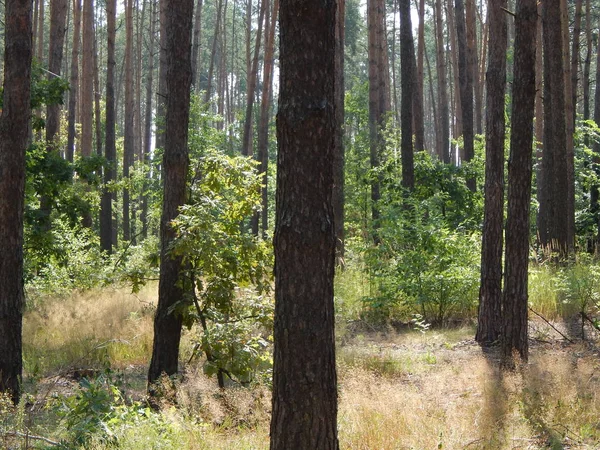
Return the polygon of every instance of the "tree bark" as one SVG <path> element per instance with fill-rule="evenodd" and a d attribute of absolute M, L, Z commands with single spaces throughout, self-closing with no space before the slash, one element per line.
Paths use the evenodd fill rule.
<path fill-rule="evenodd" d="M 0 392 L 8 392 L 15 405 L 19 401 L 21 390 L 22 362 L 22 317 L 25 302 L 23 284 L 23 231 L 25 172 L 25 151 L 29 134 L 32 45 L 32 0 L 6 0 L 4 4 L 5 11 L 4 24 L 4 79 L 3 108 L 0 114 L 0 249 L 0 338 Z"/>
<path fill-rule="evenodd" d="M 113 240 L 113 224 L 112 215 L 113 193 L 106 187 L 115 179 L 116 171 L 115 165 L 116 161 L 115 110 L 114 77 L 115 61 L 116 10 L 116 0 L 107 0 L 106 6 L 107 10 L 107 54 L 106 87 L 105 134 L 105 156 L 107 163 L 104 173 L 104 183 L 101 201 L 100 224 L 100 237 L 102 250 L 111 253 L 113 248 L 116 244 Z"/>
<path fill-rule="evenodd" d="M 186 182 L 189 165 L 188 132 L 190 105 L 191 71 L 191 43 L 193 8 L 193 0 L 165 0 L 165 18 L 167 70 L 167 89 L 165 143 L 163 162 L 163 206 L 161 220 L 161 255 L 158 305 L 154 321 L 154 342 L 148 377 L 150 386 L 163 374 L 172 375 L 178 373 L 178 361 L 182 322 L 181 315 L 171 309 L 174 305 L 184 300 L 184 290 L 180 283 L 180 276 L 182 261 L 180 257 L 172 257 L 169 252 L 170 246 L 175 236 L 171 222 L 178 214 L 179 207 L 186 202 Z M 150 394 L 154 393 L 151 387 Z"/>
<path fill-rule="evenodd" d="M 544 141 L 542 163 L 542 176 L 543 188 L 538 191 L 539 210 L 538 225 L 538 230 L 541 246 L 564 257 L 568 252 L 570 247 L 568 243 L 568 198 L 569 192 L 568 183 L 566 107 L 565 106 L 565 85 L 562 30 L 561 19 L 560 0 L 547 0 L 542 5 L 543 34 L 544 46 Z"/>
<path fill-rule="evenodd" d="M 515 353 L 526 363 L 528 359 L 528 292 L 529 216 L 531 192 L 533 125 L 535 90 L 536 29 L 538 16 L 536 0 L 516 0 L 514 70 L 511 137 L 508 176 L 508 211 L 506 231 L 505 278 L 503 297 L 503 354 L 505 364 L 510 367 L 515 363 Z"/>
<path fill-rule="evenodd" d="M 259 170 L 262 177 L 261 199 L 262 207 L 260 218 L 263 236 L 265 236 L 268 229 L 268 172 L 269 150 L 268 142 L 269 136 L 269 125 L 273 71 L 275 31 L 279 9 L 279 0 L 274 0 L 273 10 L 271 14 L 271 20 L 268 26 L 268 32 L 265 44 L 265 60 L 263 80 L 263 87 L 261 101 L 261 108 L 260 121 L 258 129 L 258 157 L 260 164 Z"/>
<path fill-rule="evenodd" d="M 149 165 L 151 156 L 152 118 L 153 104 L 152 99 L 154 75 L 155 43 L 155 26 L 157 17 L 156 10 L 156 0 L 151 0 L 150 28 L 149 33 L 148 65 L 146 79 L 146 88 L 144 130 L 144 142 L 143 157 L 145 165 Z M 148 196 L 146 192 L 148 188 L 151 175 L 150 169 L 147 171 L 144 187 L 144 193 L 142 199 L 141 221 L 142 223 L 142 238 L 146 240 L 148 233 Z M 192 63 L 192 72 L 194 67 Z"/>
<path fill-rule="evenodd" d="M 335 95 L 335 105 L 336 123 L 334 165 L 334 180 L 333 195 L 332 199 L 333 203 L 335 231 L 336 237 L 336 262 L 338 266 L 343 266 L 344 262 L 345 248 L 345 155 L 344 132 L 345 111 L 344 107 L 345 101 L 345 83 L 344 70 L 345 48 L 345 10 L 346 0 L 337 0 L 336 12 L 335 67 L 336 72 Z"/>
<path fill-rule="evenodd" d="M 200 90 L 200 79 L 201 73 L 199 69 L 199 65 L 201 58 L 200 51 L 201 53 L 201 42 L 202 20 L 202 16 L 203 0 L 197 0 L 194 25 L 192 57 L 192 82 L 197 92 Z"/>
<path fill-rule="evenodd" d="M 71 58 L 71 69 L 69 82 L 70 86 L 68 109 L 68 131 L 66 156 L 68 161 L 73 162 L 75 147 L 76 129 L 75 125 L 76 119 L 76 110 L 78 98 L 79 59 L 79 45 L 81 30 L 81 0 L 73 0 L 73 40 Z"/>
<path fill-rule="evenodd" d="M 274 242 L 275 256 L 275 315 L 274 338 L 273 399 L 270 448 L 274 450 L 303 449 L 338 450 L 337 427 L 337 387 L 335 359 L 333 284 L 335 261 L 335 234 L 332 201 L 336 122 L 335 111 L 335 40 L 336 2 L 332 0 L 289 0 L 281 3 L 280 20 L 280 95 L 277 122 L 278 156 L 276 223 Z"/>
<path fill-rule="evenodd" d="M 414 69 L 413 65 L 414 47 L 412 32 L 412 27 L 410 13 L 410 0 L 400 0 L 400 39 L 401 47 L 400 54 L 402 71 L 401 72 L 401 147 L 402 169 L 402 185 L 406 190 L 410 191 L 414 190 L 414 161 L 413 132 L 412 128 L 413 122 Z"/>
<path fill-rule="evenodd" d="M 134 162 L 134 111 L 135 107 L 134 102 L 133 34 L 133 0 L 126 0 L 125 5 L 125 25 L 126 31 L 125 54 L 125 99 L 124 130 L 123 167 L 123 177 L 124 181 L 128 181 L 130 173 L 130 167 L 132 167 Z M 123 240 L 128 242 L 131 238 L 130 215 L 130 199 L 129 190 L 126 186 L 123 190 L 123 205 L 122 218 Z"/>
<path fill-rule="evenodd" d="M 443 32 L 442 4 L 442 0 L 435 0 L 436 31 L 437 64 L 438 84 L 439 106 L 440 113 L 441 151 L 438 155 L 440 159 L 446 164 L 450 164 L 450 135 L 449 122 L 450 118 L 447 88 L 447 70 Z"/>
<path fill-rule="evenodd" d="M 82 66 L 81 89 L 81 156 L 88 157 L 92 155 L 93 137 L 93 74 L 94 66 L 93 62 L 94 52 L 94 17 L 93 0 L 83 0 L 82 25 Z"/>
<path fill-rule="evenodd" d="M 368 0 L 367 6 L 369 76 L 369 121 L 370 143 L 370 165 L 372 170 L 378 168 L 380 164 L 380 157 L 384 144 L 383 129 L 385 125 L 385 115 L 390 109 L 389 78 L 387 60 L 387 45 L 384 20 L 385 16 L 385 4 L 383 0 Z M 373 227 L 373 238 L 375 245 L 379 243 L 379 237 L 377 231 L 379 227 L 380 211 L 377 204 L 381 196 L 380 191 L 381 175 L 373 175 L 371 183 L 371 204 Z"/>
<path fill-rule="evenodd" d="M 499 341 L 502 331 L 501 311 L 502 297 L 502 264 L 504 205 L 504 141 L 506 129 L 505 114 L 507 35 L 506 0 L 498 0 L 488 5 L 489 40 L 489 62 L 487 76 L 485 184 L 484 189 L 484 220 L 482 237 L 481 278 L 479 297 L 478 323 L 476 336 L 477 343 L 488 344 Z"/>
<path fill-rule="evenodd" d="M 460 98 L 462 117 L 463 135 L 463 145 L 464 161 L 469 163 L 474 157 L 473 87 L 473 66 L 471 62 L 470 52 L 468 47 L 465 17 L 465 9 L 463 0 L 455 0 L 456 16 L 455 15 L 456 22 L 458 49 L 458 62 Z M 476 183 L 474 178 L 468 178 L 467 185 L 470 190 L 474 192 L 476 189 Z"/>

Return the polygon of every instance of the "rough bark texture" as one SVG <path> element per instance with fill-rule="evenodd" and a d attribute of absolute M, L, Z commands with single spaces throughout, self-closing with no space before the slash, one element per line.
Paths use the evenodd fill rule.
<path fill-rule="evenodd" d="M 125 54 L 125 84 L 124 88 L 125 92 L 124 131 L 123 166 L 123 180 L 129 179 L 130 168 L 134 165 L 134 149 L 135 145 L 134 136 L 134 111 L 135 107 L 134 100 L 134 80 L 133 47 L 133 0 L 126 0 L 125 5 L 125 27 L 126 31 Z M 128 188 L 123 188 L 123 205 L 122 218 L 123 240 L 128 242 L 131 238 L 130 207 L 130 197 Z"/>
<path fill-rule="evenodd" d="M 93 71 L 94 67 L 93 63 L 94 49 L 94 19 L 93 0 L 83 0 L 82 25 L 82 54 L 81 101 L 81 156 L 88 157 L 92 155 L 93 135 Z"/>
<path fill-rule="evenodd" d="M 266 6 L 266 0 L 261 0 L 261 4 L 258 22 L 258 28 L 256 32 L 256 36 L 253 59 L 252 60 L 251 71 L 248 76 L 248 83 L 246 97 L 246 110 L 242 142 L 242 147 L 241 154 L 247 156 L 252 154 L 252 127 L 253 107 L 255 95 L 255 90 L 257 82 L 258 64 L 259 55 L 263 30 L 263 22 Z M 256 235 L 258 231 L 258 226 L 254 231 Z"/>
<path fill-rule="evenodd" d="M 332 201 L 335 134 L 335 36 L 336 2 L 332 0 L 288 0 L 281 3 L 280 18 L 280 95 L 277 122 L 278 154 L 275 243 L 275 297 L 273 403 L 271 427 L 271 450 L 305 449 L 338 449 L 337 430 L 337 387 L 335 362 L 333 284 L 335 257 L 335 234 Z"/>
<path fill-rule="evenodd" d="M 474 134 L 473 103 L 473 68 L 470 59 L 467 36 L 465 17 L 465 9 L 463 0 L 455 0 L 456 14 L 456 22 L 458 49 L 458 66 L 459 78 L 460 98 L 462 118 L 462 128 L 464 159 L 465 162 L 471 161 L 474 157 Z M 475 191 L 476 186 L 474 177 L 467 180 L 467 185 L 471 191 Z"/>
<path fill-rule="evenodd" d="M 68 107 L 68 131 L 66 155 L 67 160 L 72 162 L 75 150 L 75 145 L 76 129 L 75 125 L 76 119 L 76 110 L 78 95 L 79 63 L 79 45 L 81 29 L 81 0 L 73 0 L 73 39 L 71 55 L 71 68 L 69 81 L 70 87 Z"/>
<path fill-rule="evenodd" d="M 63 58 L 64 40 L 66 28 L 67 0 L 55 0 L 50 3 L 51 13 L 49 50 L 48 69 L 51 74 L 47 74 L 49 78 L 60 76 Z M 49 143 L 53 141 L 58 131 L 61 105 L 52 105 L 47 107 L 46 122 L 46 139 Z"/>
<path fill-rule="evenodd" d="M 268 176 L 269 148 L 268 144 L 269 132 L 269 122 L 271 107 L 271 96 L 272 86 L 275 33 L 277 19 L 279 11 L 279 0 L 274 0 L 273 10 L 271 14 L 271 21 L 268 27 L 268 33 L 265 45 L 265 61 L 263 81 L 263 88 L 261 102 L 261 107 L 260 122 L 258 132 L 258 156 L 260 164 L 260 172 L 262 176 L 261 203 L 262 203 L 261 218 L 261 230 L 265 236 L 268 229 Z"/>
<path fill-rule="evenodd" d="M 193 42 L 192 53 L 192 82 L 196 91 L 200 91 L 200 74 L 199 67 L 201 44 L 202 18 L 203 0 L 197 0 L 194 24 Z"/>
<path fill-rule="evenodd" d="M 19 399 L 22 369 L 22 315 L 25 301 L 23 287 L 23 222 L 25 175 L 25 150 L 28 138 L 30 113 L 30 82 L 32 51 L 32 5 L 30 0 L 6 0 L 5 5 L 4 32 L 4 86 L 3 109 L 0 115 L 0 249 L 0 338 L 0 392 L 9 392 L 13 401 L 17 403 Z"/>
<path fill-rule="evenodd" d="M 512 121 L 509 166 L 508 173 L 508 213 L 506 230 L 505 281 L 503 297 L 503 355 L 508 366 L 514 365 L 515 352 L 524 363 L 528 358 L 528 291 L 529 217 L 531 193 L 533 126 L 535 91 L 535 76 L 537 9 L 537 0 L 517 0 L 515 23 L 514 77 L 512 96 Z"/>
<path fill-rule="evenodd" d="M 150 56 L 148 60 L 148 66 L 147 70 L 145 107 L 143 151 L 143 160 L 146 165 L 150 164 L 151 152 L 152 125 L 153 123 L 152 117 L 153 105 L 152 96 L 153 92 L 154 68 L 155 30 L 157 8 L 156 1 L 152 0 L 151 5 L 149 47 L 148 52 Z M 147 171 L 144 192 L 142 199 L 141 222 L 142 220 L 142 238 L 145 239 L 148 234 L 148 196 L 146 191 L 149 186 L 151 172 Z"/>
<path fill-rule="evenodd" d="M 107 59 L 106 82 L 106 101 L 105 124 L 105 157 L 108 164 L 104 171 L 104 181 L 105 185 L 115 179 L 116 171 L 114 166 L 116 161 L 115 115 L 114 73 L 115 63 L 115 42 L 116 20 L 116 0 L 107 0 Z M 100 223 L 100 229 L 101 249 L 110 253 L 116 242 L 113 242 L 113 230 L 112 211 L 113 193 L 103 187 L 101 202 Z"/>
<path fill-rule="evenodd" d="M 438 152 L 438 156 L 444 163 L 448 164 L 451 162 L 450 158 L 450 154 L 449 103 L 447 89 L 447 73 L 446 54 L 444 46 L 442 8 L 442 0 L 436 0 L 435 6 L 436 28 L 436 36 L 438 85 L 439 107 L 440 112 L 441 152 Z"/>
<path fill-rule="evenodd" d="M 345 47 L 345 10 L 346 0 L 337 0 L 336 23 L 336 81 L 335 85 L 336 113 L 336 121 L 337 125 L 335 139 L 334 174 L 333 203 L 335 221 L 336 243 L 336 260 L 339 265 L 343 265 L 345 250 L 345 164 L 344 123 L 345 111 L 344 107 L 345 97 L 345 84 L 344 69 Z"/>
<path fill-rule="evenodd" d="M 569 251 L 568 230 L 569 226 L 568 213 L 568 200 L 567 139 L 565 97 L 565 85 L 560 0 L 547 0 L 542 3 L 544 62 L 544 141 L 542 161 L 542 184 L 538 192 L 539 209 L 538 228 L 540 244 L 545 248 L 564 255 Z"/>
<path fill-rule="evenodd" d="M 387 42 L 385 32 L 385 4 L 383 0 L 368 0 L 367 6 L 369 76 L 369 119 L 370 141 L 370 165 L 372 169 L 377 168 L 380 164 L 380 156 L 384 142 L 382 130 L 385 124 L 385 115 L 390 109 L 389 77 L 387 61 Z M 379 226 L 380 213 L 377 204 L 380 198 L 380 177 L 374 176 L 371 185 L 372 216 L 374 232 L 373 237 L 375 244 L 379 244 L 379 238 L 376 231 Z"/>
<path fill-rule="evenodd" d="M 414 46 L 413 42 L 410 12 L 410 0 L 400 0 L 399 4 L 400 20 L 400 42 L 401 46 L 400 55 L 402 69 L 401 74 L 401 146 L 402 172 L 402 186 L 411 192 L 414 188 L 414 159 L 413 136 L 413 103 L 414 87 L 413 83 L 414 77 L 413 73 L 415 69 L 413 65 Z"/>
<path fill-rule="evenodd" d="M 488 16 L 490 45 L 489 50 L 489 63 L 487 75 L 486 144 L 486 155 L 484 196 L 485 200 L 484 211 L 484 221 L 482 239 L 481 276 L 479 299 L 478 323 L 476 339 L 479 343 L 488 344 L 499 340 L 502 329 L 501 317 L 502 283 L 503 220 L 504 206 L 504 154 L 505 116 L 506 66 L 507 40 L 506 0 L 498 0 L 489 4 Z"/>
<path fill-rule="evenodd" d="M 178 208 L 186 202 L 186 183 L 189 164 L 189 154 L 187 145 L 191 86 L 191 40 L 193 9 L 193 0 L 165 0 L 166 31 L 167 87 L 165 146 L 163 160 L 163 206 L 161 220 L 161 255 L 158 305 L 154 321 L 154 343 L 148 379 L 150 383 L 156 381 L 162 373 L 172 375 L 177 373 L 182 321 L 180 316 L 169 309 L 183 298 L 183 288 L 178 284 L 182 263 L 180 258 L 172 258 L 169 254 L 169 247 L 174 237 L 174 231 L 169 223 L 178 215 Z"/>

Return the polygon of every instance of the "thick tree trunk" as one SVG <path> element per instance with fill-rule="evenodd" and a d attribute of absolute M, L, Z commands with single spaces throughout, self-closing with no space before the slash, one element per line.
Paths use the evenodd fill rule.
<path fill-rule="evenodd" d="M 514 73 L 510 153 L 508 177 L 508 211 L 506 231 L 505 280 L 503 298 L 503 353 L 506 365 L 513 366 L 516 353 L 524 363 L 528 361 L 528 292 L 529 218 L 531 191 L 533 127 L 535 88 L 536 29 L 538 16 L 536 0 L 517 0 L 516 8 L 515 31 Z"/>
<path fill-rule="evenodd" d="M 502 291 L 502 264 L 504 205 L 504 141 L 506 129 L 505 118 L 506 67 L 507 37 L 506 0 L 498 0 L 489 4 L 488 19 L 490 30 L 489 62 L 487 76 L 486 153 L 484 199 L 484 221 L 482 239 L 481 272 L 478 319 L 476 341 L 482 344 L 489 344 L 500 340 L 502 330 L 501 313 Z"/>
<path fill-rule="evenodd" d="M 567 134 L 565 96 L 565 83 L 560 0 L 547 0 L 542 5 L 544 52 L 544 143 L 542 163 L 542 177 L 543 187 L 538 191 L 539 209 L 538 231 L 541 245 L 545 248 L 563 256 L 567 254 L 570 247 L 568 241 L 569 230 L 568 207 L 569 186 L 567 155 Z"/>
<path fill-rule="evenodd" d="M 106 87 L 105 136 L 105 157 L 107 161 L 107 166 L 104 171 L 104 184 L 101 201 L 100 224 L 100 237 L 102 250 L 112 253 L 112 247 L 117 244 L 113 239 L 113 224 L 112 215 L 113 193 L 107 189 L 107 185 L 115 179 L 116 171 L 115 165 L 116 161 L 115 113 L 114 75 L 115 63 L 115 44 L 116 22 L 116 0 L 107 0 L 106 6 L 107 10 L 107 54 Z"/>
<path fill-rule="evenodd" d="M 409 191 L 414 190 L 414 161 L 413 132 L 412 127 L 413 123 L 414 69 L 413 64 L 414 46 L 412 34 L 412 30 L 410 4 L 410 0 L 400 0 L 400 39 L 401 47 L 400 54 L 402 71 L 401 72 L 401 144 L 402 172 L 402 186 Z"/>
<path fill-rule="evenodd" d="M 187 145 L 190 105 L 191 71 L 191 43 L 193 8 L 193 0 L 165 0 L 167 75 L 167 89 L 165 143 L 163 162 L 163 206 L 161 220 L 161 259 L 160 266 L 159 299 L 154 321 L 154 343 L 148 378 L 150 385 L 158 379 L 162 374 L 173 375 L 177 373 L 182 322 L 181 315 L 171 309 L 174 305 L 184 300 L 184 290 L 180 283 L 180 276 L 182 261 L 180 257 L 172 257 L 169 253 L 170 246 L 175 236 L 171 222 L 178 214 L 178 208 L 186 202 L 186 184 L 189 165 L 189 154 Z M 152 386 L 149 393 L 153 394 Z"/>
<path fill-rule="evenodd" d="M 18 403 L 21 391 L 22 361 L 22 316 L 24 307 L 23 272 L 23 229 L 25 174 L 25 153 L 29 132 L 30 110 L 30 85 L 32 53 L 32 39 L 31 0 L 6 0 L 4 4 L 5 11 L 4 24 L 4 78 L 3 109 L 0 115 L 0 245 L 0 335 L 0 392 L 8 392 L 14 403 Z"/>
<path fill-rule="evenodd" d="M 335 40 L 336 2 L 331 0 L 289 0 L 281 3 L 280 22 L 280 41 L 281 87 L 277 120 L 278 154 L 276 225 L 274 242 L 275 256 L 275 315 L 274 338 L 273 401 L 270 438 L 272 450 L 307 449 L 322 450 L 339 448 L 337 436 L 337 386 L 335 360 L 333 285 L 335 258 L 335 234 L 332 201 L 336 122 L 335 113 Z"/>

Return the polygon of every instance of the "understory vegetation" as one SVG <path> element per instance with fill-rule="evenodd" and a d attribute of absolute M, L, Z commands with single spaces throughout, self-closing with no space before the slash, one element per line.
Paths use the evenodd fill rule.
<path fill-rule="evenodd" d="M 106 162 L 101 157 L 82 158 L 71 164 L 34 146 L 28 152 L 25 270 L 27 301 L 24 323 L 24 394 L 18 406 L 0 398 L 0 448 L 127 449 L 267 449 L 271 403 L 273 321 L 272 236 L 251 232 L 250 217 L 258 217 L 261 201 L 261 183 L 253 159 L 234 155 L 228 130 L 214 128 L 214 120 L 197 98 L 191 103 L 189 200 L 173 223 L 176 238 L 168 254 L 183 258 L 185 270 L 179 281 L 188 295 L 170 311 L 182 316 L 185 329 L 180 350 L 181 377 L 163 380 L 156 388 L 162 403 L 148 405 L 146 375 L 152 351 L 153 319 L 157 304 L 161 191 L 158 181 L 147 174 L 160 171 L 158 164 L 134 166 L 130 179 L 120 179 L 108 186 L 115 194 L 125 187 L 140 213 L 131 219 L 132 239 L 121 242 L 112 255 L 101 252 L 96 223 L 83 225 L 81 218 L 98 216 L 101 190 L 97 174 Z M 346 137 L 346 248 L 335 278 L 340 447 L 346 449 L 428 449 L 597 448 L 600 439 L 599 356 L 600 320 L 600 260 L 585 251 L 597 225 L 589 205 L 589 188 L 597 183 L 587 142 L 598 134 L 594 123 L 580 123 L 577 145 L 577 256 L 564 262 L 532 244 L 530 251 L 529 302 L 531 361 L 521 372 L 501 372 L 496 348 L 483 350 L 473 340 L 479 293 L 483 200 L 481 192 L 467 189 L 467 179 L 483 185 L 483 144 L 479 138 L 474 160 L 459 167 L 443 163 L 426 152 L 415 154 L 415 190 L 409 193 L 402 186 L 397 130 L 390 124 L 380 167 L 369 170 L 368 130 L 360 126 L 366 116 L 364 85 L 355 84 L 347 95 L 347 121 L 355 125 Z M 374 206 L 369 192 L 374 178 L 381 183 L 381 200 Z M 272 163 L 268 179 L 269 204 L 274 204 L 274 171 Z M 42 215 L 41 198 L 52 203 L 50 215 Z M 119 219 L 122 199 L 116 194 L 115 220 Z M 378 207 L 378 220 L 372 220 L 372 207 Z"/>

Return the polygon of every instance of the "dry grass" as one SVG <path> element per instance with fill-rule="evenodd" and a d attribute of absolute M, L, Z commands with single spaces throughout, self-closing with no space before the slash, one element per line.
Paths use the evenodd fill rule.
<path fill-rule="evenodd" d="M 27 311 L 24 317 L 24 358 L 26 375 L 37 377 L 67 370 L 83 368 L 102 368 L 110 363 L 111 367 L 123 367 L 127 365 L 146 364 L 150 357 L 152 346 L 152 327 L 153 307 L 156 297 L 156 285 L 149 285 L 136 296 L 125 289 L 107 289 L 78 294 L 65 298 L 47 299 L 37 306 L 35 310 Z"/>
<path fill-rule="evenodd" d="M 362 450 L 435 449 L 531 449 L 554 448 L 585 449 L 600 448 L 600 365 L 599 353 L 592 343 L 566 345 L 552 340 L 555 335 L 551 330 L 547 337 L 553 344 L 533 344 L 530 362 L 521 372 L 508 374 L 500 372 L 495 353 L 484 353 L 472 340 L 473 328 L 449 330 L 359 335 L 346 338 L 338 350 L 338 367 L 340 390 L 339 423 L 341 448 Z M 152 305 L 156 295 L 154 286 L 136 296 L 117 290 L 94 293 L 49 301 L 25 315 L 25 353 L 27 374 L 42 377 L 76 367 L 101 367 L 105 363 L 123 370 L 129 384 L 141 396 L 144 391 L 144 377 L 151 350 L 152 328 Z M 205 378 L 199 366 L 188 367 L 178 390 L 177 407 L 166 407 L 159 419 L 140 421 L 123 428 L 119 434 L 119 449 L 169 448 L 186 449 L 268 449 L 270 398 L 268 388 L 260 386 L 249 389 L 231 389 L 221 392 L 213 379 Z M 92 443 L 89 448 L 106 448 L 100 443 Z"/>

